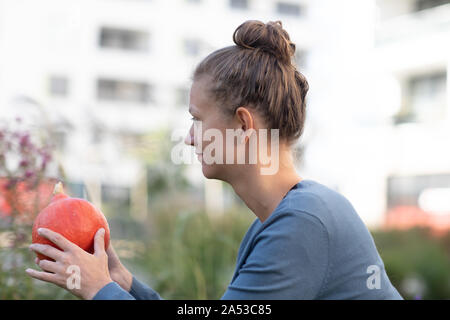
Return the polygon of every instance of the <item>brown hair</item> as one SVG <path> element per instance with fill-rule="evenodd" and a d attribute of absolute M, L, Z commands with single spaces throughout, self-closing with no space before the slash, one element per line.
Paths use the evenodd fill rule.
<path fill-rule="evenodd" d="M 292 59 L 295 52 L 295 44 L 291 42 L 288 33 L 283 29 L 280 21 L 264 23 L 260 21 L 251 20 L 243 23 L 234 31 L 233 38 L 235 45 L 216 50 L 199 63 L 194 72 L 193 81 L 197 80 L 205 74 L 212 78 L 209 89 L 210 96 L 216 101 L 224 104 L 224 111 L 230 115 L 234 115 L 236 110 L 240 106 L 248 106 L 254 108 L 262 115 L 270 129 L 279 129 L 279 137 L 289 142 L 294 141 L 302 135 L 305 118 L 305 97 L 309 87 L 307 80 L 297 69 Z"/>

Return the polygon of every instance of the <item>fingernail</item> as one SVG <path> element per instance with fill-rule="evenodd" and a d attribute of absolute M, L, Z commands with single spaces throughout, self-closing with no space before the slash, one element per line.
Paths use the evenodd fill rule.
<path fill-rule="evenodd" d="M 44 229 L 40 228 L 37 230 L 39 235 L 40 234 L 41 234 L 43 230 Z"/>

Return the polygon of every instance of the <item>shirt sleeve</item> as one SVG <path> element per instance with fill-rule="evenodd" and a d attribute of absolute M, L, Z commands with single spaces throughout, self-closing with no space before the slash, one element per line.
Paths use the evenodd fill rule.
<path fill-rule="evenodd" d="M 106 285 L 94 296 L 93 300 L 162 300 L 158 293 L 143 283 L 138 280 L 133 276 L 132 285 L 129 293 L 122 288 L 115 282 L 111 282 Z"/>
<path fill-rule="evenodd" d="M 129 293 L 137 300 L 163 300 L 158 293 L 148 286 L 138 280 L 137 278 L 133 277 L 132 284 L 131 288 Z"/>
<path fill-rule="evenodd" d="M 293 299 L 313 299 L 318 296 L 325 282 L 328 268 L 329 254 L 328 231 L 318 218 L 304 212 L 296 212 L 294 213 L 282 213 L 274 217 L 269 217 L 267 223 L 254 239 L 247 257 L 238 270 L 236 275 L 230 284 L 222 299 L 238 300 Z"/>
<path fill-rule="evenodd" d="M 123 289 L 115 282 L 110 282 L 97 292 L 97 293 L 93 298 L 93 300 L 135 300 L 135 298 L 129 293 Z"/>

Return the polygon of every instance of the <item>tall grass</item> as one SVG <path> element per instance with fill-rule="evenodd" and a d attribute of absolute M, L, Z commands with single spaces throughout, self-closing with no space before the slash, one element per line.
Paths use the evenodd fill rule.
<path fill-rule="evenodd" d="M 144 254 L 133 261 L 139 265 L 138 272 L 165 299 L 219 299 L 225 291 L 230 281 L 234 271 L 239 246 L 246 231 L 255 217 L 247 210 L 240 208 L 233 208 L 220 217 L 210 217 L 203 211 L 175 211 L 171 210 L 157 212 L 154 217 L 155 228 L 146 246 Z"/>

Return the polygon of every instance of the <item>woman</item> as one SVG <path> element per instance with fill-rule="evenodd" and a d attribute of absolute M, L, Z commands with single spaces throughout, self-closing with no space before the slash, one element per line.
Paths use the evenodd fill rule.
<path fill-rule="evenodd" d="M 305 117 L 305 96 L 308 90 L 308 82 L 291 62 L 296 49 L 280 22 L 247 21 L 237 28 L 233 36 L 235 45 L 215 51 L 205 58 L 195 69 L 190 95 L 190 111 L 194 121 L 185 142 L 196 148 L 205 178 L 225 180 L 257 217 L 247 232 L 240 246 L 235 272 L 222 299 L 403 299 L 391 283 L 369 232 L 350 203 L 341 195 L 314 181 L 302 179 L 295 170 L 291 147 L 302 133 Z M 105 253 L 102 229 L 97 232 L 95 239 L 95 253 L 91 255 L 52 231 L 43 228 L 42 233 L 63 250 L 47 246 L 34 244 L 31 249 L 53 258 L 55 262 L 36 260 L 43 271 L 26 270 L 32 277 L 57 284 L 86 299 L 161 299 L 158 293 L 136 279 L 121 263 L 111 245 Z M 224 150 L 211 151 L 211 139 L 206 133 L 213 131 L 226 137 L 229 129 L 241 139 L 226 142 Z M 69 289 L 66 285 L 66 270 L 69 265 L 78 265 L 82 275 L 80 288 Z M 277 164 L 271 172 L 263 172 L 269 162 Z M 200 137 L 197 128 L 195 124 L 201 124 Z M 236 160 L 244 155 L 244 163 Z"/>

